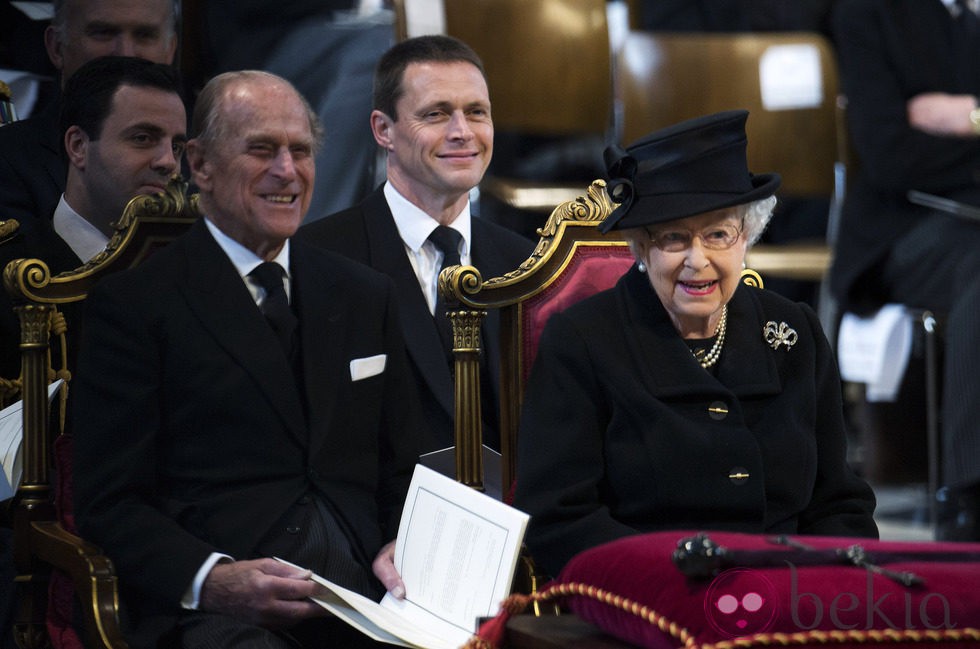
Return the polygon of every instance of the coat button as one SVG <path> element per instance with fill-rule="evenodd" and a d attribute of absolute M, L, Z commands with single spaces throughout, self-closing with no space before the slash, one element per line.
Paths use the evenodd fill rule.
<path fill-rule="evenodd" d="M 292 525 L 287 527 L 286 528 L 285 530 L 288 534 L 295 535 L 299 533 L 301 529 L 300 527 L 295 525 Z"/>
<path fill-rule="evenodd" d="M 729 411 L 726 403 L 722 401 L 714 401 L 709 405 L 708 410 L 709 416 L 714 420 L 722 420 L 726 418 Z"/>
<path fill-rule="evenodd" d="M 741 485 L 747 482 L 750 476 L 746 469 L 742 467 L 734 467 L 729 471 L 728 478 L 736 485 Z"/>

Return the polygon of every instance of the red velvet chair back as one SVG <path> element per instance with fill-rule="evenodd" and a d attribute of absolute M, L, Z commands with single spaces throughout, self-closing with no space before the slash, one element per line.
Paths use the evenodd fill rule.
<path fill-rule="evenodd" d="M 634 262 L 634 258 L 628 247 L 624 245 L 595 242 L 577 244 L 572 250 L 567 264 L 542 291 L 515 305 L 520 311 L 520 336 L 521 344 L 519 365 L 522 388 L 536 357 L 538 343 L 542 330 L 552 314 L 562 311 L 580 300 L 612 287 Z"/>

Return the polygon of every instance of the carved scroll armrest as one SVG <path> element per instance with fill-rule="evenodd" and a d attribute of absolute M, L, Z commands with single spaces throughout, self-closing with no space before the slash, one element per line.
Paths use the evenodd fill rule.
<path fill-rule="evenodd" d="M 51 520 L 31 523 L 31 547 L 35 556 L 42 561 L 67 573 L 70 577 L 81 603 L 86 626 L 87 646 L 109 649 L 124 649 L 128 647 L 119 628 L 118 605 L 118 582 L 111 562 L 98 547 L 67 531 L 58 523 Z"/>

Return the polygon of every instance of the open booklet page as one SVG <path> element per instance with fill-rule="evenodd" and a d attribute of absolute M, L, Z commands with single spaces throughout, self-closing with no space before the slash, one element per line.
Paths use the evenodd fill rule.
<path fill-rule="evenodd" d="M 478 618 L 497 614 L 500 603 L 508 596 L 528 519 L 528 515 L 421 465 L 417 465 L 402 514 L 396 543 L 395 564 L 406 586 L 406 598 L 400 601 L 386 594 L 380 604 L 316 576 L 315 580 L 329 590 L 331 594 L 315 599 L 323 606 L 376 640 L 404 646 L 429 649 L 458 648 L 475 632 Z"/>
<path fill-rule="evenodd" d="M 11 498 L 16 492 L 20 484 L 22 475 L 23 415 L 23 401 L 18 401 L 0 411 L 0 463 L 2 467 L 0 474 L 0 501 Z M 48 398 L 49 404 L 63 383 L 61 378 L 48 385 Z"/>

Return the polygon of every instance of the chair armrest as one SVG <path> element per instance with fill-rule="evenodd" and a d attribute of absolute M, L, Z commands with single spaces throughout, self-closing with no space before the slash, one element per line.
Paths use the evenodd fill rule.
<path fill-rule="evenodd" d="M 69 575 L 81 604 L 85 625 L 87 646 L 108 649 L 127 649 L 128 645 L 123 638 L 119 625 L 118 606 L 118 582 L 111 560 L 102 554 L 98 547 L 67 531 L 58 522 L 50 521 L 32 522 L 30 531 L 32 554 L 38 559 Z"/>

